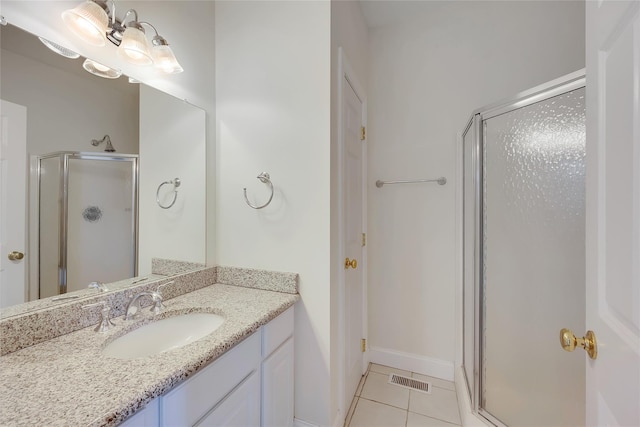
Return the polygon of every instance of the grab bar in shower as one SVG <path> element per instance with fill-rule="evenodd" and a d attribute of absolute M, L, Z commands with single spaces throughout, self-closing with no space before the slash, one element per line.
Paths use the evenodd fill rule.
<path fill-rule="evenodd" d="M 376 187 L 380 188 L 387 184 L 402 184 L 421 183 L 436 182 L 440 185 L 444 185 L 448 182 L 445 177 L 440 177 L 436 179 L 430 179 L 408 180 L 385 181 L 377 180 L 376 183 Z"/>

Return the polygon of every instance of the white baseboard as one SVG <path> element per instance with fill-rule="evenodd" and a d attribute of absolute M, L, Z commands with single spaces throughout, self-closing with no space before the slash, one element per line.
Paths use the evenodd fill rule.
<path fill-rule="evenodd" d="M 296 427 L 320 427 L 318 426 L 299 419 L 298 418 L 294 418 L 293 426 Z"/>
<path fill-rule="evenodd" d="M 486 427 L 492 425 L 487 423 L 486 423 L 479 417 L 472 413 L 470 396 L 468 392 L 467 386 L 462 366 L 455 369 L 455 385 L 459 410 L 461 417 L 462 425 L 466 427 Z"/>
<path fill-rule="evenodd" d="M 369 347 L 369 358 L 370 362 L 426 375 L 450 381 L 454 381 L 454 366 L 452 361 L 447 361 L 431 358 L 424 356 L 387 349 L 376 347 Z"/>

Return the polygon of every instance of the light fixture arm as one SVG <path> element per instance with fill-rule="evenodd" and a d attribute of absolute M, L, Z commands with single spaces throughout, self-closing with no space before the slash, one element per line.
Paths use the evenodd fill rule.
<path fill-rule="evenodd" d="M 132 22 L 138 23 L 138 15 L 136 10 L 134 9 L 130 9 L 129 8 L 123 17 L 122 22 L 124 27 L 125 27 Z M 127 23 L 126 19 L 127 17 L 130 13 L 133 13 L 134 15 L 134 20 Z"/>
<path fill-rule="evenodd" d="M 111 14 L 111 19 L 112 27 L 116 22 L 116 11 L 115 0 L 111 0 L 111 2 L 112 6 L 110 10 Z M 109 13 L 109 9 L 107 9 L 108 14 Z"/>
<path fill-rule="evenodd" d="M 146 21 L 139 22 L 140 25 L 147 25 L 151 27 L 154 31 L 155 35 L 152 39 L 152 44 L 155 46 L 163 46 L 161 45 L 167 46 L 169 45 L 165 38 L 160 35 L 159 34 L 156 28 L 150 23 Z"/>
<path fill-rule="evenodd" d="M 146 21 L 140 21 L 142 22 L 138 22 L 138 24 L 143 25 L 147 25 L 151 27 L 154 31 L 157 37 L 159 34 L 156 28 L 150 23 Z"/>

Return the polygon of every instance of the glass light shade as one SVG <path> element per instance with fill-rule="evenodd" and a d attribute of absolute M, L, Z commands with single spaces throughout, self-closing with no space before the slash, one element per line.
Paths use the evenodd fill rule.
<path fill-rule="evenodd" d="M 123 35 L 122 42 L 118 48 L 118 52 L 121 57 L 132 64 L 146 66 L 151 65 L 153 61 L 146 37 L 142 31 L 134 27 L 127 27 Z"/>
<path fill-rule="evenodd" d="M 48 48 L 54 52 L 58 54 L 67 58 L 74 59 L 79 58 L 79 54 L 65 47 L 41 37 L 38 37 L 41 42 Z"/>
<path fill-rule="evenodd" d="M 159 69 L 166 73 L 171 74 L 175 74 L 180 73 L 184 71 L 178 62 L 173 53 L 171 48 L 167 45 L 157 45 L 152 47 L 152 53 L 154 62 L 154 66 Z"/>
<path fill-rule="evenodd" d="M 90 59 L 85 59 L 83 64 L 83 68 L 90 73 L 97 76 L 105 78 L 114 79 L 119 78 L 122 74 L 121 70 L 116 70 L 99 63 Z"/>
<path fill-rule="evenodd" d="M 97 46 L 104 46 L 106 41 L 106 33 L 108 25 L 108 16 L 102 7 L 90 0 L 87 1 L 77 6 L 76 8 L 67 10 L 62 13 L 62 18 L 68 28 L 76 35 L 88 43 Z"/>

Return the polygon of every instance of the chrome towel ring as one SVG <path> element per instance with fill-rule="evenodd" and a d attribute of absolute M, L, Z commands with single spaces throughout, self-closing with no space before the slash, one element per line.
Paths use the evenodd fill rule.
<path fill-rule="evenodd" d="M 176 178 L 173 180 L 163 182 L 158 186 L 156 194 L 156 201 L 159 207 L 163 209 L 168 209 L 172 207 L 175 203 L 177 199 L 178 192 L 178 188 L 181 184 L 180 178 Z M 161 204 L 159 195 L 161 187 L 168 184 L 174 185 L 173 191 L 174 191 L 173 199 L 170 204 L 166 206 Z"/>
<path fill-rule="evenodd" d="M 251 208 L 256 209 L 261 209 L 269 205 L 273 198 L 274 192 L 274 188 L 272 183 L 270 179 L 270 175 L 266 172 L 262 172 L 262 173 L 256 177 L 263 183 L 270 185 L 271 194 L 269 198 L 265 204 L 258 206 L 252 204 L 247 197 L 247 190 L 248 189 L 244 188 L 244 197 L 246 202 Z"/>

